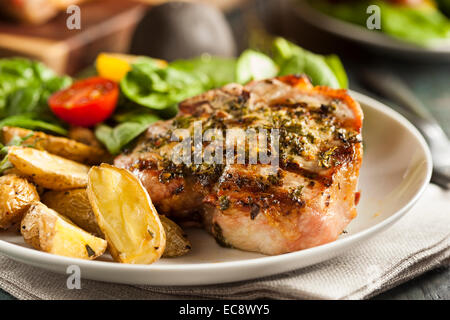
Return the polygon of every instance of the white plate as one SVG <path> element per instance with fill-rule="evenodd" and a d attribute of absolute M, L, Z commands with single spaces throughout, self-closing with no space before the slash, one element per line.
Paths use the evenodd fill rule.
<path fill-rule="evenodd" d="M 347 233 L 335 242 L 302 251 L 276 256 L 268 256 L 219 247 L 213 238 L 201 230 L 186 230 L 194 247 L 188 255 L 173 259 L 163 259 L 152 265 L 129 265 L 103 261 L 89 261 L 58 256 L 45 253 L 29 248 L 18 235 L 11 233 L 0 233 L 0 252 L 18 261 L 64 274 L 68 265 L 80 265 L 82 278 L 112 282 L 134 284 L 167 285 L 198 285 L 230 282 L 266 276 L 308 266 L 331 258 L 389 227 L 408 211 L 419 198 L 429 181 L 431 174 L 431 157 L 424 139 L 410 123 L 394 111 L 378 102 L 360 94 L 351 93 L 361 104 L 365 113 L 364 128 L 364 138 L 365 152 L 360 179 L 361 200 L 358 206 L 358 216 L 347 228 Z"/>
<path fill-rule="evenodd" d="M 408 59 L 413 59 L 424 60 L 434 62 L 450 62 L 450 42 L 444 42 L 441 46 L 423 47 L 396 39 L 376 30 L 370 30 L 361 26 L 337 19 L 321 12 L 312 7 L 304 0 L 294 0 L 290 2 L 297 17 L 315 27 L 338 36 L 354 41 L 373 48 L 382 52 Z"/>

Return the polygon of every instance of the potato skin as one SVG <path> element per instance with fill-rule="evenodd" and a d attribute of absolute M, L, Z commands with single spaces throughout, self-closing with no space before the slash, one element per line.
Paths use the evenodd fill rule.
<path fill-rule="evenodd" d="M 104 238 L 103 232 L 99 228 L 95 215 L 90 204 L 86 189 L 75 189 L 63 191 L 48 191 L 41 197 L 41 201 L 50 208 L 67 217 L 81 228 L 99 237 Z M 191 245 L 181 227 L 171 220 L 164 216 L 160 215 L 159 218 L 166 234 L 166 247 L 162 256 L 164 258 L 181 256 L 186 254 L 190 251 Z"/>
<path fill-rule="evenodd" d="M 191 249 L 191 244 L 181 227 L 171 220 L 163 215 L 159 216 L 162 225 L 163 225 L 166 235 L 166 247 L 162 257 L 164 258 L 177 257 L 187 254 Z"/>
<path fill-rule="evenodd" d="M 25 179 L 13 174 L 9 174 L 0 177 L 0 229 L 6 229 L 12 226 L 12 225 L 20 223 L 23 216 L 30 206 L 35 201 L 39 201 L 39 196 L 35 186 Z"/>
<path fill-rule="evenodd" d="M 86 187 L 88 178 L 87 173 L 90 168 L 84 165 L 49 153 L 45 151 L 38 150 L 33 148 L 19 147 L 8 147 L 8 159 L 19 172 L 38 185 L 51 190 L 63 190 Z"/>
<path fill-rule="evenodd" d="M 31 205 L 25 215 L 21 222 L 21 225 L 20 229 L 21 233 L 24 238 L 25 242 L 29 244 L 38 250 L 41 250 L 41 246 L 39 236 L 39 224 L 40 214 L 39 207 L 36 205 L 40 202 L 36 202 Z"/>
<path fill-rule="evenodd" d="M 2 143 L 6 145 L 16 136 L 23 138 L 29 136 L 31 136 L 24 141 L 24 145 L 30 145 L 37 149 L 47 151 L 51 153 L 70 160 L 91 165 L 109 161 L 110 157 L 108 153 L 103 149 L 96 146 L 92 146 L 70 139 L 63 137 L 53 136 L 42 132 L 34 131 L 16 127 L 4 127 L 1 129 L 2 137 Z"/>
<path fill-rule="evenodd" d="M 61 191 L 46 191 L 42 197 L 41 201 L 50 208 L 67 217 L 81 228 L 97 236 L 104 238 L 104 235 L 98 226 L 96 218 L 89 201 L 86 190 L 87 189 L 81 188 L 79 189 Z"/>
<path fill-rule="evenodd" d="M 45 252 L 69 257 L 93 260 L 105 252 L 107 245 L 106 241 L 92 235 L 78 227 L 68 219 L 49 208 L 37 200 L 29 208 L 22 221 L 20 229 L 26 243 L 30 244 L 37 249 Z"/>
<path fill-rule="evenodd" d="M 150 264 L 158 260 L 163 254 L 166 244 L 166 234 L 156 211 L 146 190 L 138 179 L 127 170 L 118 168 L 107 164 L 103 164 L 99 167 L 92 167 L 89 172 L 89 181 L 87 191 L 90 202 L 99 226 L 108 242 L 109 250 L 114 260 L 122 263 L 139 264 Z"/>

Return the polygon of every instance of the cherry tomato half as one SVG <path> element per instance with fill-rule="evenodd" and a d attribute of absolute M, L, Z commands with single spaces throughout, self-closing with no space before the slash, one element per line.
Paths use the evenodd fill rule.
<path fill-rule="evenodd" d="M 56 116 L 72 125 L 82 126 L 87 127 L 92 126 L 105 120 L 112 114 L 117 104 L 119 92 L 117 83 L 107 79 L 99 77 L 92 77 L 79 81 L 75 82 L 72 86 L 64 90 L 59 91 L 55 93 L 49 98 L 48 102 L 51 109 Z"/>

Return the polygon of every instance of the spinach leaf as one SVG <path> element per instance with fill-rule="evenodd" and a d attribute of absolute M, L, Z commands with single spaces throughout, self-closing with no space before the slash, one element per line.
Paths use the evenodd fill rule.
<path fill-rule="evenodd" d="M 422 46 L 432 46 L 437 45 L 445 39 L 450 39 L 450 20 L 435 8 L 430 6 L 425 6 L 416 8 L 412 7 L 404 7 L 396 6 L 385 3 L 379 3 L 381 9 L 382 31 L 394 37 Z"/>
<path fill-rule="evenodd" d="M 6 108 L 6 114 L 9 116 L 20 114 L 29 113 L 33 113 L 38 106 L 42 94 L 42 90 L 40 86 L 35 84 L 30 84 L 28 87 L 19 88 L 9 96 L 8 100 L 8 104 Z"/>
<path fill-rule="evenodd" d="M 348 78 L 346 72 L 342 63 L 340 59 L 337 55 L 331 54 L 333 55 L 328 55 L 323 57 L 328 66 L 333 72 L 339 84 L 340 89 L 341 88 L 348 88 Z"/>
<path fill-rule="evenodd" d="M 203 81 L 196 74 L 187 72 L 170 66 L 164 68 L 160 68 L 149 59 L 140 59 L 132 65 L 132 70 L 121 80 L 120 85 L 123 94 L 130 100 L 142 106 L 156 110 L 162 110 L 170 107 L 187 98 L 202 93 L 204 89 Z"/>
<path fill-rule="evenodd" d="M 324 13 L 339 19 L 365 27 L 368 16 L 366 10 L 369 5 L 376 5 L 380 7 L 381 13 L 381 32 L 401 40 L 421 46 L 430 46 L 437 45 L 450 38 L 450 20 L 433 5 L 427 2 L 416 6 L 411 6 L 394 4 L 378 0 L 352 2 L 350 3 L 337 3 L 326 0 L 309 0 L 310 4 Z M 445 2 L 449 0 L 440 0 L 441 9 L 445 9 Z"/>
<path fill-rule="evenodd" d="M 274 52 L 274 59 L 280 67 L 279 75 L 298 74 L 304 73 L 308 75 L 314 85 L 323 85 L 335 88 L 346 88 L 348 84 L 348 80 L 340 60 L 337 56 L 324 56 L 312 53 L 299 47 L 292 43 L 282 38 L 277 38 L 274 42 L 273 50 Z"/>
<path fill-rule="evenodd" d="M 95 134 L 98 140 L 102 142 L 111 154 L 118 154 L 122 149 L 125 146 L 132 141 L 147 129 L 150 124 L 159 120 L 160 118 L 155 115 L 147 113 L 135 113 L 131 113 L 119 115 L 115 117 L 117 121 L 123 121 L 114 127 L 103 124 L 98 125 L 95 130 Z"/>
<path fill-rule="evenodd" d="M 236 82 L 243 84 L 248 83 L 249 81 L 262 79 L 269 78 L 276 76 L 278 72 L 278 67 L 271 58 L 264 54 L 260 52 L 249 49 L 243 52 L 237 61 L 236 66 Z"/>
<path fill-rule="evenodd" d="M 34 130 L 39 130 L 48 131 L 63 135 L 67 135 L 67 131 L 64 127 L 48 122 L 37 119 L 33 119 L 32 115 L 23 114 L 25 115 L 21 115 L 11 116 L 0 120 L 0 128 L 7 126 L 11 126 L 24 128 Z"/>
<path fill-rule="evenodd" d="M 33 129 L 40 129 L 55 132 L 61 134 L 66 132 L 61 122 L 54 117 L 48 106 L 47 101 L 50 95 L 54 92 L 62 89 L 70 85 L 71 81 L 70 77 L 59 77 L 51 70 L 41 63 L 21 58 L 10 58 L 6 59 L 0 59 L 0 123 L 4 125 L 13 125 Z"/>
<path fill-rule="evenodd" d="M 2 145 L 4 144 L 0 143 L 0 174 L 1 174 L 5 173 L 3 172 L 14 167 L 11 163 L 8 158 L 8 148 L 11 146 L 23 146 L 25 141 L 33 135 L 33 133 L 30 133 L 24 137 L 14 136 L 12 138 L 7 145 Z M 28 147 L 33 147 L 35 146 L 31 146 L 25 145 Z"/>
<path fill-rule="evenodd" d="M 228 58 L 215 57 L 205 54 L 200 57 L 187 60 L 178 60 L 170 63 L 170 66 L 179 70 L 195 74 L 203 83 L 206 90 L 214 88 L 217 88 L 234 81 L 235 77 L 236 60 Z"/>

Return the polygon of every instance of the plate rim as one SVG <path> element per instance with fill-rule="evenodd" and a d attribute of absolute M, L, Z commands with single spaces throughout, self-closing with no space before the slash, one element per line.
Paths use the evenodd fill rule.
<path fill-rule="evenodd" d="M 408 53 L 415 52 L 413 53 L 425 54 L 435 56 L 439 56 L 447 58 L 450 53 L 450 45 L 446 46 L 423 46 L 415 45 L 406 41 L 403 41 L 382 33 L 368 30 L 361 26 L 353 24 L 349 22 L 341 20 L 323 13 L 312 7 L 304 0 L 291 0 L 294 11 L 300 18 L 317 28 L 349 40 L 371 45 L 383 49 L 389 49 L 399 52 Z M 314 23 L 319 19 L 326 22 L 322 24 Z M 343 28 L 346 32 L 341 32 Z"/>
<path fill-rule="evenodd" d="M 168 272 L 185 271 L 212 271 L 224 268 L 236 268 L 256 266 L 262 264 L 268 265 L 289 262 L 293 259 L 307 259 L 317 255 L 326 254 L 331 247 L 337 252 L 350 246 L 354 243 L 358 243 L 391 226 L 407 212 L 409 211 L 423 194 L 431 179 L 432 167 L 431 153 L 425 140 L 417 129 L 405 118 L 397 112 L 380 102 L 363 94 L 348 89 L 349 94 L 357 101 L 390 117 L 406 128 L 418 141 L 424 152 L 427 172 L 418 190 L 408 203 L 386 219 L 366 229 L 349 236 L 312 248 L 274 256 L 265 256 L 249 259 L 221 262 L 212 262 L 168 265 L 164 264 L 136 265 L 94 260 L 86 260 L 55 255 L 5 241 L 0 239 L 0 253 L 26 264 L 40 266 L 49 264 L 60 266 L 77 265 L 81 268 L 92 269 L 104 268 L 109 272 L 120 271 L 124 272 L 129 271 L 141 272 L 162 271 Z"/>

